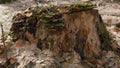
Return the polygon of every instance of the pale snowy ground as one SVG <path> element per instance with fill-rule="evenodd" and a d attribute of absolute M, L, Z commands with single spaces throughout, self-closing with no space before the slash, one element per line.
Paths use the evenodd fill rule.
<path fill-rule="evenodd" d="M 112 24 L 120 23 L 120 4 L 118 3 L 119 4 L 115 3 L 106 3 L 106 5 L 101 6 L 98 8 L 99 12 L 102 16 L 103 19 L 105 23 Z"/>
<path fill-rule="evenodd" d="M 15 11 L 14 8 L 9 7 L 5 5 L 0 5 L 0 24 L 3 24 L 3 26 L 5 31 L 6 32 L 8 33 L 11 25 L 11 20 L 15 13 L 16 14 L 18 11 Z M 0 32 L 0 35 L 1 35 L 1 32 Z M 1 30 L 0 31 L 1 31 Z"/>
<path fill-rule="evenodd" d="M 118 28 L 117 27 L 118 31 L 114 30 L 117 28 L 116 27 L 115 24 L 120 23 L 120 4 L 118 3 L 106 3 L 105 5 L 101 6 L 98 8 L 99 12 L 101 15 L 104 22 L 105 23 L 109 26 L 106 26 L 108 30 L 112 36 L 113 40 L 117 41 L 117 42 L 120 48 L 120 28 Z"/>

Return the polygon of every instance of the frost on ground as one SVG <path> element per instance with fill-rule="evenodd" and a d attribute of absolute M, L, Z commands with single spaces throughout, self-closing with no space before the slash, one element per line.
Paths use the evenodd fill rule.
<path fill-rule="evenodd" d="M 5 32 L 7 32 L 8 34 L 11 24 L 11 20 L 14 15 L 17 11 L 16 11 L 12 8 L 5 5 L 0 5 L 0 11 L 1 9 L 0 14 L 0 24 L 3 24 Z M 0 31 L 0 35 L 1 37 L 1 33 Z"/>

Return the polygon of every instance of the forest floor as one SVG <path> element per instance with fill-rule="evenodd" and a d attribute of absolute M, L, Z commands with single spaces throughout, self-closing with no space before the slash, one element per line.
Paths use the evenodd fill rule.
<path fill-rule="evenodd" d="M 120 4 L 118 3 L 105 3 L 105 5 L 100 5 L 102 6 L 98 7 L 99 12 L 101 15 L 103 20 L 106 25 L 107 28 L 111 35 L 113 39 L 113 40 L 117 41 L 117 42 L 120 47 L 120 28 L 116 27 L 117 26 L 115 25 L 120 23 Z"/>
<path fill-rule="evenodd" d="M 118 27 L 114 26 L 118 23 L 120 23 L 120 4 L 116 3 L 105 3 L 103 4 L 99 6 L 98 6 L 97 10 L 98 8 L 100 15 L 101 13 L 102 18 L 105 23 L 107 28 L 111 35 L 114 40 L 118 42 L 116 43 L 118 43 L 120 47 L 120 28 L 116 28 Z M 9 33 L 9 29 L 10 29 L 12 23 L 12 19 L 14 15 L 20 12 L 22 12 L 32 5 L 32 7 L 36 6 L 36 3 L 32 0 L 21 0 L 11 3 L 4 4 L 0 4 L 0 24 L 3 24 L 5 34 L 8 34 Z M 51 51 L 43 51 L 40 53 L 44 56 L 44 54 L 49 53 Z M 47 59 L 46 57 L 44 58 L 49 60 L 49 56 Z M 0 33 L 0 38 L 1 36 L 1 32 Z M 66 3 L 68 2 L 63 2 Z M 32 60 L 31 57 L 30 59 Z M 45 53 L 43 54 L 41 53 Z M 52 60 L 51 58 L 50 60 Z M 1 31 L 1 28 L 0 30 Z M 27 54 L 27 51 L 26 52 Z"/>

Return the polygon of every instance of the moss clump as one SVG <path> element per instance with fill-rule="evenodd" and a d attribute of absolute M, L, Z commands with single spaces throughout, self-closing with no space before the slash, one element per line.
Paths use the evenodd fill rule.
<path fill-rule="evenodd" d="M 106 50 L 112 50 L 112 47 L 110 46 L 111 44 L 111 38 L 108 31 L 107 30 L 103 22 L 99 23 L 98 24 L 98 31 L 101 43 L 102 43 L 103 47 L 102 48 Z M 101 17 L 99 18 L 101 19 Z M 101 20 L 101 21 L 102 21 L 103 20 Z"/>
<path fill-rule="evenodd" d="M 53 30 L 57 31 L 55 30 L 60 30 L 64 28 L 65 26 L 65 22 L 63 16 L 64 13 L 69 13 L 75 11 L 73 12 L 79 11 L 93 9 L 95 6 L 91 4 L 87 3 L 83 3 L 85 4 L 76 4 L 69 6 L 54 6 L 44 7 L 40 8 L 32 9 L 31 10 L 24 13 L 19 13 L 13 17 L 13 24 L 10 31 L 14 33 L 12 34 L 16 34 L 16 38 L 14 39 L 22 37 L 20 33 L 20 37 L 19 34 L 20 32 L 24 32 L 25 33 L 26 31 L 34 35 L 35 35 L 36 31 L 36 28 L 40 26 L 37 25 L 39 25 L 43 26 L 41 28 Z"/>
<path fill-rule="evenodd" d="M 39 22 L 44 24 L 44 28 L 47 29 L 55 29 L 60 27 L 64 27 L 64 19 L 62 17 L 63 14 L 61 13 L 60 12 L 57 8 L 58 7 L 53 6 L 51 7 L 45 7 L 40 10 L 37 11 L 39 12 L 37 12 L 39 16 Z"/>
<path fill-rule="evenodd" d="M 89 2 L 90 3 L 85 2 L 87 3 L 84 3 L 72 5 L 66 9 L 70 11 L 68 12 L 71 12 L 82 11 L 89 10 L 97 7 L 95 6 L 97 5 L 93 5 L 93 4 Z"/>
<path fill-rule="evenodd" d="M 81 4 L 76 4 L 69 6 L 59 6 L 61 7 L 56 6 L 44 7 L 41 9 L 37 10 L 38 16 L 39 14 L 39 19 L 41 20 L 38 20 L 42 23 L 44 23 L 44 28 L 49 29 L 53 29 L 61 27 L 64 27 L 65 26 L 64 22 L 64 18 L 63 20 L 62 15 L 65 13 L 69 13 L 79 11 L 87 10 L 95 8 L 96 6 L 91 3 L 83 3 Z"/>
<path fill-rule="evenodd" d="M 44 28 L 47 29 L 52 29 L 61 28 L 62 27 L 63 28 L 65 26 L 64 21 L 63 17 L 62 19 L 64 13 L 68 13 L 73 12 L 80 11 L 84 10 L 93 9 L 95 6 L 90 3 L 84 3 L 80 4 L 76 4 L 69 6 L 62 6 L 58 7 L 60 6 L 55 6 L 43 7 L 39 9 L 39 8 L 32 10 L 29 11 L 32 12 L 34 16 L 34 18 L 38 18 L 36 19 L 40 22 L 38 23 L 43 23 L 44 24 Z M 19 14 L 18 15 L 17 14 L 15 19 L 20 21 L 20 19 L 22 19 L 21 22 L 22 21 L 26 19 L 27 19 L 27 17 L 23 15 Z"/>

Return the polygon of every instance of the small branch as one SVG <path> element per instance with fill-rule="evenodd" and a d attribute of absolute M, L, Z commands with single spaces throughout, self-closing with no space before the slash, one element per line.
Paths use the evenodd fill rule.
<path fill-rule="evenodd" d="M 2 36 L 2 38 L 3 46 L 6 47 L 5 45 L 5 41 L 4 34 L 3 25 L 1 24 Z"/>
<path fill-rule="evenodd" d="M 6 62 L 8 60 L 7 53 L 7 48 L 5 44 L 5 36 L 4 38 L 5 35 L 4 34 L 3 25 L 1 24 L 2 35 L 2 39 L 3 45 L 5 49 L 5 54 Z M 6 66 L 7 68 L 7 65 Z"/>

